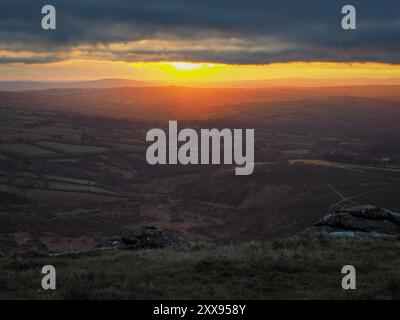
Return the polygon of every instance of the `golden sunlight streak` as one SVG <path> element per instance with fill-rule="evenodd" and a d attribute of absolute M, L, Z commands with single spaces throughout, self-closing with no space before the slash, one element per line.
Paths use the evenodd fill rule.
<path fill-rule="evenodd" d="M 199 63 L 183 61 L 141 62 L 133 62 L 85 59 L 78 59 L 51 63 L 31 64 L 10 63 L 6 64 L 0 64 L 0 80 L 56 80 L 60 81 L 89 80 L 111 78 L 129 79 L 162 84 L 207 85 L 207 83 L 214 85 L 221 83 L 225 86 L 232 81 L 242 82 L 251 81 L 268 81 L 268 85 L 304 86 L 307 79 L 306 85 L 313 81 L 319 87 L 319 80 L 324 80 L 324 84 L 335 85 L 386 84 L 400 84 L 400 65 L 394 65 L 379 63 L 356 63 L 310 62 L 275 63 L 267 65 L 233 65 L 214 63 Z"/>
<path fill-rule="evenodd" d="M 203 65 L 194 63 L 186 62 L 169 62 L 169 64 L 177 70 L 180 71 L 188 71 L 195 70 L 201 68 L 203 67 L 201 66 Z"/>

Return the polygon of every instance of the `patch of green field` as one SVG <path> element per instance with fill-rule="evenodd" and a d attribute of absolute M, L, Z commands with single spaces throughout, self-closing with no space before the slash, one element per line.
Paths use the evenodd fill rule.
<path fill-rule="evenodd" d="M 120 150 L 134 153 L 143 152 L 147 148 L 143 145 L 139 145 L 119 143 L 112 143 L 114 144 L 110 144 L 110 146 L 116 148 Z"/>
<path fill-rule="evenodd" d="M 4 183 L 0 183 L 0 192 L 5 192 L 17 194 L 21 192 L 20 191 L 18 188 L 8 184 Z"/>
<path fill-rule="evenodd" d="M 8 258 L 0 258 L 0 282 L 1 286 L 0 299 L 173 299 L 355 299 L 400 299 L 400 261 L 398 257 L 400 242 L 373 239 L 296 238 L 260 244 L 246 244 L 235 246 L 196 246 L 192 248 L 129 251 L 129 250 L 72 254 L 54 257 L 42 256 L 23 256 Z M 57 269 L 57 290 L 40 291 L 41 271 L 42 265 L 54 265 Z M 357 273 L 357 290 L 343 290 L 341 284 L 343 276 L 340 271 L 344 265 L 355 265 Z"/>
<path fill-rule="evenodd" d="M 16 176 L 20 178 L 30 178 L 35 179 L 39 177 L 35 174 L 30 172 L 27 172 L 19 171 Z M 8 172 L 6 171 L 1 171 L 0 169 L 0 176 L 8 176 Z"/>
<path fill-rule="evenodd" d="M 90 192 L 78 192 L 58 190 L 44 189 L 36 189 L 30 188 L 25 191 L 24 196 L 36 202 L 41 203 L 51 203 L 59 206 L 61 204 L 67 206 L 70 204 L 76 205 L 80 204 L 85 205 L 89 203 L 100 203 L 114 201 L 122 199 L 114 194 L 102 194 Z"/>
<path fill-rule="evenodd" d="M 23 127 L 23 123 L 15 119 L 4 118 L 0 120 L 0 127 L 7 128 L 14 128 L 19 129 Z"/>
<path fill-rule="evenodd" d="M 299 163 L 300 164 L 313 165 L 320 166 L 324 166 L 343 169 L 360 171 L 361 170 L 376 170 L 383 171 L 396 172 L 400 172 L 400 169 L 394 168 L 377 167 L 364 165 L 358 165 L 345 163 L 328 161 L 324 160 L 298 159 L 300 160 L 290 160 L 289 163 L 291 164 L 295 164 Z"/>
<path fill-rule="evenodd" d="M 4 176 L 0 176 L 0 183 L 3 183 L 7 184 L 9 182 L 9 178 Z"/>
<path fill-rule="evenodd" d="M 50 141 L 43 141 L 36 143 L 39 145 L 43 147 L 52 149 L 61 152 L 72 154 L 78 154 L 97 153 L 101 153 L 109 151 L 110 149 L 105 147 L 89 145 L 82 145 L 65 143 Z"/>
<path fill-rule="evenodd" d="M 80 134 L 81 132 L 80 130 L 66 127 L 58 126 L 42 126 L 36 129 L 37 131 L 46 132 L 56 133 L 75 134 Z"/>
<path fill-rule="evenodd" d="M 308 137 L 306 136 L 290 134 L 282 133 L 276 133 L 277 136 L 285 138 L 294 139 L 308 139 Z"/>
<path fill-rule="evenodd" d="M 88 185 L 84 185 L 61 182 L 51 181 L 50 180 L 49 185 L 50 189 L 53 189 L 62 191 L 83 192 L 87 192 L 103 194 L 115 195 L 115 193 L 105 189 L 98 187 Z"/>
<path fill-rule="evenodd" d="M 34 179 L 38 177 L 36 174 L 29 172 L 18 172 L 18 176 L 25 178 L 32 178 Z"/>
<path fill-rule="evenodd" d="M 256 138 L 261 139 L 265 141 L 268 141 L 283 145 L 314 146 L 316 142 L 312 137 L 296 135 L 292 134 L 287 134 L 275 132 L 270 132 L 262 131 L 260 132 L 256 132 Z"/>
<path fill-rule="evenodd" d="M 50 180 L 55 180 L 61 182 L 84 185 L 96 185 L 96 183 L 92 181 L 80 179 L 74 178 L 64 177 L 58 176 L 46 175 L 45 177 Z"/>
<path fill-rule="evenodd" d="M 15 154 L 26 157 L 35 157 L 54 155 L 56 154 L 56 152 L 35 146 L 25 143 L 2 143 L 4 144 L 0 144 L 0 151 L 4 152 L 5 153 Z"/>
<path fill-rule="evenodd" d="M 283 154 L 290 155 L 305 155 L 309 154 L 310 151 L 306 149 L 294 149 L 296 150 L 291 150 L 283 151 Z"/>
<path fill-rule="evenodd" d="M 111 191 L 98 186 L 72 183 L 50 180 L 48 183 L 48 188 L 51 190 L 72 192 L 87 193 L 94 193 L 104 195 L 117 195 L 117 193 Z M 39 184 L 40 180 L 36 179 L 28 179 L 30 180 L 19 179 L 15 180 L 16 186 L 9 185 L 9 179 L 4 176 L 0 176 L 0 191 L 5 192 L 15 193 L 19 193 L 22 187 L 32 190 L 40 190 L 44 189 L 43 184 Z"/>
<path fill-rule="evenodd" d="M 320 140 L 323 141 L 330 141 L 339 142 L 343 140 L 341 139 L 336 137 L 324 136 L 326 137 L 321 137 Z"/>
<path fill-rule="evenodd" d="M 299 135 L 282 133 L 276 133 L 276 142 L 284 144 L 302 145 L 306 145 L 310 146 L 315 145 L 316 141 L 313 137 Z"/>
<path fill-rule="evenodd" d="M 315 142 L 310 140 L 297 139 L 289 138 L 278 138 L 274 140 L 275 143 L 284 145 L 305 146 L 314 146 L 315 144 Z"/>
<path fill-rule="evenodd" d="M 86 180 L 62 177 L 54 176 L 45 176 L 49 179 L 48 184 L 44 184 L 42 180 L 33 175 L 31 176 L 24 176 L 21 172 L 14 181 L 16 186 L 9 185 L 9 178 L 5 175 L 0 175 L 0 182 L 1 186 L 0 191 L 7 192 L 15 193 L 21 190 L 18 188 L 40 189 L 46 188 L 43 186 L 48 185 L 48 189 L 55 190 L 73 192 L 84 192 L 101 194 L 106 195 L 116 195 L 116 193 L 98 186 L 97 186 L 95 182 Z"/>

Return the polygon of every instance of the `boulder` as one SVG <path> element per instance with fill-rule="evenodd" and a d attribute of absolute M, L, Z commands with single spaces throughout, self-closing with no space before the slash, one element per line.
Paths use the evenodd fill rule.
<path fill-rule="evenodd" d="M 122 237 L 121 240 L 124 245 L 133 248 L 138 248 L 136 249 L 145 248 L 151 249 L 158 248 L 162 248 L 178 246 L 189 244 L 189 242 L 179 235 L 171 232 L 154 227 L 150 226 L 143 226 L 140 228 L 128 230 Z"/>
<path fill-rule="evenodd" d="M 348 206 L 338 209 L 333 213 L 328 214 L 313 226 L 307 229 L 303 234 L 311 234 L 329 235 L 337 237 L 379 238 L 400 239 L 400 214 L 389 210 L 370 205 L 363 205 L 359 206 Z"/>
<path fill-rule="evenodd" d="M 117 248 L 121 246 L 122 242 L 120 238 L 115 236 L 113 237 L 107 238 L 103 238 L 97 239 L 96 248 Z"/>

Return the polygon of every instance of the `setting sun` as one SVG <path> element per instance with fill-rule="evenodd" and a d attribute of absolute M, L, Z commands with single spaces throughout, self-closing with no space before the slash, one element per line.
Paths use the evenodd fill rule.
<path fill-rule="evenodd" d="M 203 65 L 198 63 L 182 62 L 170 62 L 169 64 L 179 71 L 190 71 L 198 69 L 203 67 Z"/>

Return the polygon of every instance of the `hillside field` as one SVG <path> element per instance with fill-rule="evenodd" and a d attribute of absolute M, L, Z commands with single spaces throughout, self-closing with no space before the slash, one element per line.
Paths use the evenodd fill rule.
<path fill-rule="evenodd" d="M 381 240 L 368 240 L 295 237 L 287 240 L 268 242 L 263 244 L 251 243 L 234 246 L 225 246 L 203 245 L 183 248 L 133 251 L 127 250 L 111 250 L 51 257 L 39 254 L 0 258 L 0 299 L 400 299 L 400 259 L 398 255 L 400 243 Z M 57 291 L 41 291 L 41 268 L 49 263 L 57 269 Z M 341 286 L 342 276 L 341 272 L 343 265 L 355 265 L 357 273 L 357 290 L 343 290 Z"/>

